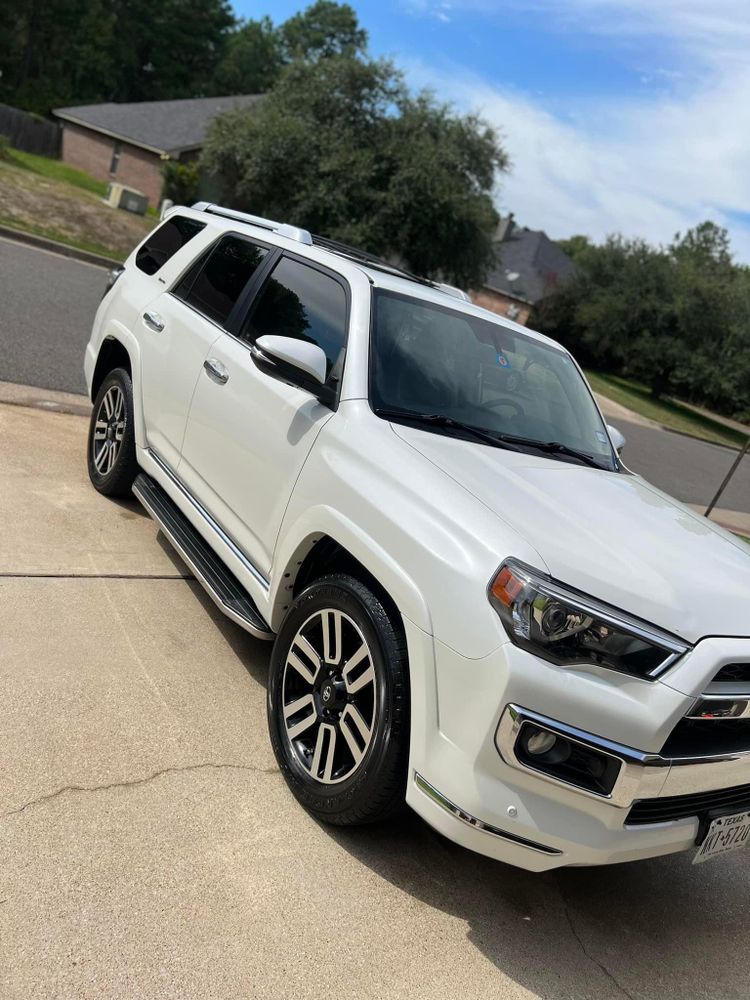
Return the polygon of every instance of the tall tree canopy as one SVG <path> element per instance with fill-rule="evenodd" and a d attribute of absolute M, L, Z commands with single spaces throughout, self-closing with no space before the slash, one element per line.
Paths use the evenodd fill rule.
<path fill-rule="evenodd" d="M 202 166 L 221 180 L 227 201 L 235 207 L 284 218 L 317 232 L 400 260 L 415 271 L 468 286 L 480 280 L 492 262 L 491 238 L 497 219 L 491 198 L 497 172 L 507 168 L 507 159 L 496 133 L 476 115 L 461 116 L 426 93 L 413 97 L 392 64 L 346 53 L 289 63 L 259 109 L 233 112 L 216 120 L 204 148 Z"/>
<path fill-rule="evenodd" d="M 351 6 L 331 0 L 320 0 L 276 26 L 268 16 L 259 20 L 237 21 L 227 0 L 0 0 L 0 101 L 44 114 L 56 106 L 114 101 L 159 100 L 227 94 L 264 93 L 273 87 L 284 65 L 296 60 L 313 61 L 335 55 L 363 53 L 368 39 Z"/>
<path fill-rule="evenodd" d="M 105 0 L 0 0 L 0 100 L 43 114 L 56 106 L 113 100 L 128 101 L 164 99 L 197 96 L 212 91 L 214 74 L 229 32 L 235 22 L 228 0 Z"/>
<path fill-rule="evenodd" d="M 644 241 L 610 237 L 599 247 L 579 236 L 563 244 L 572 254 L 576 267 L 576 275 L 540 306 L 531 322 L 572 349 L 583 363 L 605 371 L 635 377 L 648 386 L 655 395 L 670 394 L 746 420 L 750 415 L 750 270 L 732 261 L 727 232 L 712 222 L 705 222 L 683 235 L 678 234 L 668 247 L 652 247 Z"/>

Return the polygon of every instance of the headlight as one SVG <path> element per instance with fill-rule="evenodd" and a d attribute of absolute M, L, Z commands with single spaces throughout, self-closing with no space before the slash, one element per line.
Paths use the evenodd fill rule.
<path fill-rule="evenodd" d="M 508 560 L 501 567 L 489 588 L 490 602 L 499 614 L 512 642 L 558 665 L 595 664 L 652 681 L 690 647 L 673 636 L 635 618 L 554 582 L 547 576 L 513 560 Z"/>

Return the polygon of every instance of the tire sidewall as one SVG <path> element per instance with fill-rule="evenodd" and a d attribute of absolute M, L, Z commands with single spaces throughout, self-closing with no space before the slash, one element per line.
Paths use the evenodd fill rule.
<path fill-rule="evenodd" d="M 332 817 L 345 812 L 376 793 L 383 775 L 393 768 L 400 747 L 394 745 L 394 734 L 402 740 L 404 733 L 403 708 L 395 697 L 395 687 L 403 681 L 404 666 L 399 655 L 392 624 L 377 598 L 357 580 L 344 576 L 322 577 L 299 595 L 288 613 L 277 636 L 272 654 L 268 688 L 268 723 L 272 745 L 281 770 L 296 798 L 314 814 Z M 285 664 L 291 643 L 300 627 L 316 612 L 329 608 L 342 611 L 356 622 L 369 647 L 377 684 L 377 701 L 374 736 L 362 762 L 353 775 L 332 786 L 315 781 L 299 761 L 288 740 L 283 720 L 283 681 Z"/>

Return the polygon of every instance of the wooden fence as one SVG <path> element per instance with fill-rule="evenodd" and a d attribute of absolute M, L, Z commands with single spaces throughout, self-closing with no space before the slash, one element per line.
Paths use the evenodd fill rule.
<path fill-rule="evenodd" d="M 61 131 L 59 124 L 31 114 L 25 111 L 0 103 L 0 134 L 7 137 L 11 146 L 23 151 L 57 159 L 60 153 Z"/>

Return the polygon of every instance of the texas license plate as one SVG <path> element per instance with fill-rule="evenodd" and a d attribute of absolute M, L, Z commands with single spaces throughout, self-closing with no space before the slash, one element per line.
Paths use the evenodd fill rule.
<path fill-rule="evenodd" d="M 740 814 L 718 817 L 711 821 L 706 836 L 697 851 L 693 860 L 693 864 L 701 863 L 715 856 L 737 850 L 746 845 L 750 836 L 750 811 Z"/>

